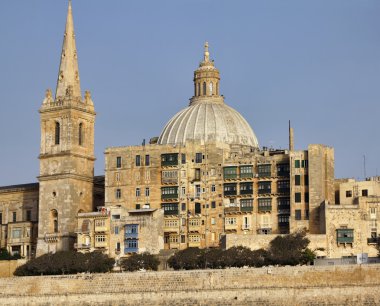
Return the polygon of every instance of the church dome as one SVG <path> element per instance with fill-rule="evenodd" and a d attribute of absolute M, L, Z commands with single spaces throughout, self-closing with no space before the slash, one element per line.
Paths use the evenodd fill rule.
<path fill-rule="evenodd" d="M 176 114 L 165 126 L 159 138 L 158 143 L 163 145 L 168 144 L 177 145 L 186 143 L 186 141 L 193 140 L 199 141 L 203 144 L 216 141 L 228 144 L 244 145 L 258 148 L 259 146 L 257 139 L 251 127 L 241 114 L 229 106 L 225 104 L 223 96 L 219 96 L 219 83 L 220 79 L 219 72 L 214 66 L 214 62 L 209 60 L 208 45 L 206 42 L 205 47 L 204 61 L 200 63 L 199 67 L 194 73 L 194 96 L 190 101 L 190 105 Z"/>

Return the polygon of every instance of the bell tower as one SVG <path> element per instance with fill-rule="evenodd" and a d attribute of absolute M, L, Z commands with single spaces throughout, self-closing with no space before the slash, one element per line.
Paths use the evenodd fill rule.
<path fill-rule="evenodd" d="M 93 210 L 94 149 L 94 126 L 96 114 L 90 92 L 86 91 L 83 99 L 81 93 L 71 0 L 69 2 L 68 10 L 55 97 L 53 98 L 52 91 L 48 89 L 40 109 L 41 140 L 40 147 L 40 173 L 38 178 L 40 183 L 39 200 L 39 216 L 37 254 L 39 256 L 45 253 L 73 249 L 76 238 L 76 217 L 78 212 L 89 212 Z"/>

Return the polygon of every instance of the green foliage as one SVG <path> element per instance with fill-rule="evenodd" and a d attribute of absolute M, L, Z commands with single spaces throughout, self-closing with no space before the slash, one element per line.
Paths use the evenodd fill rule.
<path fill-rule="evenodd" d="M 21 258 L 22 257 L 18 254 L 12 255 L 8 252 L 6 248 L 1 248 L 0 251 L 0 260 L 16 260 Z"/>
<path fill-rule="evenodd" d="M 306 264 L 312 262 L 316 256 L 314 251 L 307 248 L 309 241 L 305 232 L 298 232 L 296 233 L 277 237 L 271 241 L 268 250 L 260 249 L 254 250 L 241 246 L 233 247 L 226 250 L 212 248 L 208 249 L 189 248 L 178 252 L 168 259 L 168 265 L 176 270 L 205 269 L 203 268 L 217 269 L 221 269 L 229 267 L 261 267 L 267 265 L 289 265 Z"/>
<path fill-rule="evenodd" d="M 108 256 L 98 252 L 88 253 L 85 254 L 73 251 L 61 251 L 53 254 L 51 253 L 45 254 L 29 261 L 25 264 L 17 268 L 14 273 L 15 276 L 45 275 L 73 274 L 82 272 L 101 273 L 110 271 L 113 267 L 114 263 L 114 259 L 109 258 Z"/>
<path fill-rule="evenodd" d="M 147 253 L 137 254 L 133 254 L 127 258 L 122 259 L 121 264 L 121 266 L 124 270 L 129 271 L 136 271 L 141 269 L 157 271 L 159 265 L 159 261 L 157 257 L 146 252 Z"/>

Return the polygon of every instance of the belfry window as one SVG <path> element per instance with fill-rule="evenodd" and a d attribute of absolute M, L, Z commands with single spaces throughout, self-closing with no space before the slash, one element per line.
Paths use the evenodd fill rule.
<path fill-rule="evenodd" d="M 213 95 L 213 84 L 211 81 L 209 84 L 209 95 Z"/>
<path fill-rule="evenodd" d="M 197 83 L 197 91 L 196 95 L 199 96 L 200 94 L 200 83 Z"/>
<path fill-rule="evenodd" d="M 55 145 L 59 145 L 60 143 L 60 124 L 59 122 L 55 122 Z"/>
<path fill-rule="evenodd" d="M 206 82 L 203 82 L 203 95 L 206 95 Z"/>
<path fill-rule="evenodd" d="M 79 145 L 83 146 L 81 145 L 83 145 L 84 136 L 83 123 L 80 123 L 79 126 L 78 135 L 78 139 Z"/>

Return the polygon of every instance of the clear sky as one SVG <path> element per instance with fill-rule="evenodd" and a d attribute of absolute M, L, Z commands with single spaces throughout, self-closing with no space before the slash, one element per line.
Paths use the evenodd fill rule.
<path fill-rule="evenodd" d="M 363 156 L 366 156 L 366 176 L 380 174 L 380 144 L 379 140 L 380 88 L 380 0 L 320 0 L 316 1 L 292 0 L 233 0 L 138 0 L 73 0 L 73 8 L 82 91 L 91 90 L 97 113 L 95 137 L 96 157 L 96 174 L 104 174 L 104 151 L 106 147 L 142 144 L 143 140 L 159 135 L 166 122 L 177 112 L 186 106 L 193 93 L 192 75 L 202 57 L 204 41 L 209 41 L 211 57 L 220 71 L 222 77 L 220 90 L 228 104 L 243 114 L 254 130 L 261 146 L 284 148 L 288 146 L 288 120 L 292 121 L 295 132 L 295 149 L 306 149 L 309 143 L 322 143 L 335 148 L 335 177 L 364 178 Z M 47 88 L 55 89 L 67 10 L 67 0 L 1 0 L 0 16 L 0 186 L 36 181 L 39 170 L 38 158 L 40 135 L 38 111 Z"/>

